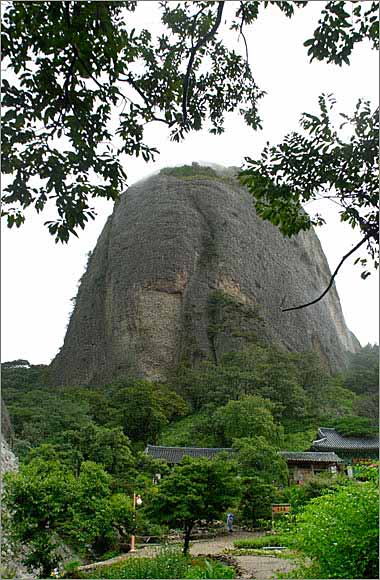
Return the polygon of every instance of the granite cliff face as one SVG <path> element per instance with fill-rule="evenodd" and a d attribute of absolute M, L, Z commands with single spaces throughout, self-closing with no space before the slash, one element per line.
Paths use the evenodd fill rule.
<path fill-rule="evenodd" d="M 256 216 L 250 196 L 233 178 L 230 171 L 197 167 L 190 175 L 180 175 L 180 170 L 167 170 L 133 185 L 121 198 L 105 226 L 83 276 L 63 347 L 51 365 L 52 378 L 58 384 L 102 384 L 119 375 L 132 374 L 152 379 L 162 378 L 184 358 L 195 363 L 207 356 L 217 361 L 223 353 L 241 348 L 252 340 L 280 344 L 290 351 L 317 350 L 333 372 L 345 366 L 346 352 L 357 350 L 359 343 L 346 327 L 337 293 L 334 287 L 324 300 L 304 310 L 282 313 L 281 304 L 297 305 L 317 297 L 329 282 L 330 270 L 315 232 L 302 233 L 293 239 L 285 239 L 275 227 Z"/>

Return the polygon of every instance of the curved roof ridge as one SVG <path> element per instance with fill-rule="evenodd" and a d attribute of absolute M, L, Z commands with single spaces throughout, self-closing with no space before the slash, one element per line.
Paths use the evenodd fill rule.
<path fill-rule="evenodd" d="M 179 446 L 157 445 L 147 444 L 147 447 L 151 448 L 162 449 L 181 449 L 179 450 L 185 449 L 206 450 L 221 450 L 219 449 L 227 450 L 231 450 L 234 448 L 228 447 L 229 448 L 223 447 L 208 447 L 186 446 Z"/>

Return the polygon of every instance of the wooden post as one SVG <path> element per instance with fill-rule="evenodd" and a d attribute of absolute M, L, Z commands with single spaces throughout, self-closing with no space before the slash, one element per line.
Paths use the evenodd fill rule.
<path fill-rule="evenodd" d="M 130 552 L 132 553 L 136 552 L 135 545 L 135 536 L 133 533 L 131 536 L 131 545 Z M 133 525 L 135 525 L 135 519 L 136 501 L 136 495 L 134 492 L 133 497 Z"/>

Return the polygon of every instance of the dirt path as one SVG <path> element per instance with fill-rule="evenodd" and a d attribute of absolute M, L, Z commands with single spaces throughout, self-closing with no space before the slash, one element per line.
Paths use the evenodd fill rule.
<path fill-rule="evenodd" d="M 269 580 L 273 578 L 277 578 L 279 573 L 289 572 L 296 567 L 295 563 L 290 560 L 271 556 L 253 556 L 233 556 L 234 559 L 237 563 L 242 573 L 241 578 L 259 580 Z M 192 542 L 190 546 L 190 553 L 193 555 L 213 555 L 222 554 L 225 549 L 233 547 L 233 540 L 238 539 L 256 537 L 263 534 L 255 533 L 249 533 L 237 532 L 229 536 L 224 536 L 211 540 L 206 541 Z"/>
<path fill-rule="evenodd" d="M 254 556 L 232 556 L 238 565 L 241 573 L 240 578 L 252 580 L 270 580 L 278 577 L 278 573 L 289 572 L 297 566 L 290 560 L 271 556 Z M 233 547 L 233 541 L 237 539 L 243 539 L 261 536 L 263 533 L 251 532 L 235 532 L 231 535 L 224 535 L 213 539 L 193 541 L 190 544 L 190 553 L 195 556 L 202 555 L 209 556 L 223 555 L 226 549 Z M 118 562 L 133 557 L 152 557 L 160 548 L 160 546 L 147 546 L 140 549 L 134 554 L 127 554 L 102 562 L 81 567 L 82 570 Z"/>

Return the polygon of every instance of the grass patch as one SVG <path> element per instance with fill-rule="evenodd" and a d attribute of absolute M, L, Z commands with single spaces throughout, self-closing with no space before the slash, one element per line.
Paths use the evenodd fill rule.
<path fill-rule="evenodd" d="M 276 550 L 254 549 L 236 549 L 232 548 L 232 549 L 225 550 L 225 553 L 232 556 L 251 556 L 249 555 L 257 556 L 261 556 L 277 558 L 292 560 L 293 561 L 296 557 L 295 552 L 288 550 Z"/>
<path fill-rule="evenodd" d="M 241 187 L 234 174 L 228 174 L 230 173 L 222 174 L 208 166 L 199 165 L 199 164 L 195 162 L 191 165 L 186 165 L 175 167 L 168 167 L 160 170 L 160 175 L 164 175 L 176 177 L 184 180 L 196 178 L 204 178 L 216 180 L 223 182 L 229 186 Z"/>
<path fill-rule="evenodd" d="M 75 578 L 92 578 L 97 579 L 101 578 L 114 579 L 167 579 L 174 578 L 193 579 L 197 578 L 220 579 L 230 579 L 235 578 L 235 572 L 232 568 L 214 560 L 203 558 L 192 558 L 189 556 L 184 556 L 181 550 L 177 548 L 168 547 L 163 549 L 155 556 L 151 558 L 143 557 L 132 557 L 122 562 L 115 563 L 108 566 L 102 566 L 90 571 L 77 571 Z"/>
<path fill-rule="evenodd" d="M 233 543 L 234 547 L 238 549 L 261 549 L 265 547 L 287 546 L 287 537 L 284 535 L 267 535 L 254 538 L 235 540 Z"/>
<path fill-rule="evenodd" d="M 302 563 L 300 566 L 290 572 L 278 572 L 278 579 L 289 579 L 293 580 L 298 579 L 303 580 L 321 578 L 325 578 L 326 576 L 321 574 L 320 570 L 317 564 L 309 564 Z"/>
<path fill-rule="evenodd" d="M 160 175 L 165 175 L 183 178 L 192 177 L 211 177 L 215 178 L 218 177 L 217 172 L 210 167 L 206 166 L 201 166 L 196 163 L 191 164 L 193 165 L 186 165 L 175 167 L 171 167 L 165 168 L 160 171 Z"/>

